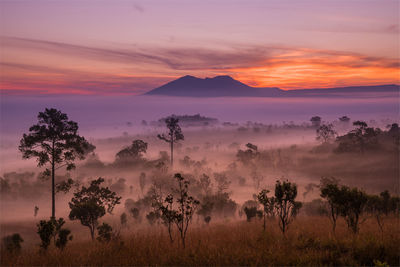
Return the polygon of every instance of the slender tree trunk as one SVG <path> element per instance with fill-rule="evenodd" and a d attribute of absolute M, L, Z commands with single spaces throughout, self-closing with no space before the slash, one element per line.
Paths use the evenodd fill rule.
<path fill-rule="evenodd" d="M 264 214 L 263 218 L 264 216 L 263 220 L 264 218 L 263 225 L 263 229 L 265 233 L 266 227 L 266 215 L 264 210 Z"/>
<path fill-rule="evenodd" d="M 333 223 L 333 233 L 335 236 L 336 224 L 336 220 L 334 220 Z"/>
<path fill-rule="evenodd" d="M 52 218 L 56 219 L 55 218 L 55 163 L 54 146 L 54 142 L 53 140 L 52 147 L 52 163 L 51 161 L 52 168 Z"/>
<path fill-rule="evenodd" d="M 92 241 L 94 241 L 94 227 L 88 227 L 90 228 L 90 232 Z"/>
<path fill-rule="evenodd" d="M 169 236 L 170 238 L 170 242 L 173 243 L 172 233 L 171 230 L 171 226 L 169 222 L 168 229 Z"/>
<path fill-rule="evenodd" d="M 171 150 L 171 169 L 173 166 L 173 140 L 171 137 L 171 144 L 170 142 L 171 146 L 170 148 Z"/>

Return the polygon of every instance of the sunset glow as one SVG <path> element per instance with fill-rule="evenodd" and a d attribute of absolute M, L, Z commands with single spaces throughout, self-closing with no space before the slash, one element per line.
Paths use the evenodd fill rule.
<path fill-rule="evenodd" d="M 325 1 L 323 5 L 317 5 L 317 1 L 226 1 L 194 3 L 189 4 L 185 1 L 160 2 L 156 1 L 117 1 L 119 5 L 108 2 L 98 2 L 92 6 L 89 1 L 41 1 L 2 1 L 1 32 L 1 71 L 0 87 L 3 94 L 140 94 L 181 76 L 212 77 L 218 75 L 229 75 L 249 85 L 259 87 L 279 87 L 286 90 L 290 89 L 362 85 L 399 84 L 399 1 Z"/>

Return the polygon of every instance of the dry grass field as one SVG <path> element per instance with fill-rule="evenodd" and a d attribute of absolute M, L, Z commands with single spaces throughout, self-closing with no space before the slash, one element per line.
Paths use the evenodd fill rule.
<path fill-rule="evenodd" d="M 362 223 L 360 233 L 356 237 L 348 231 L 344 221 L 340 221 L 337 228 L 336 235 L 332 234 L 330 221 L 325 217 L 314 217 L 300 216 L 291 224 L 286 236 L 282 235 L 275 220 L 268 220 L 267 225 L 267 231 L 263 233 L 261 220 L 249 222 L 244 221 L 216 222 L 209 225 L 192 225 L 189 229 L 187 247 L 183 249 L 176 234 L 174 244 L 171 244 L 165 227 L 161 226 L 147 227 L 130 225 L 129 229 L 122 229 L 121 233 L 119 238 L 108 243 L 92 242 L 85 238 L 87 229 L 76 225 L 72 227 L 74 238 L 62 252 L 53 246 L 46 252 L 40 251 L 38 243 L 27 240 L 22 244 L 24 249 L 18 254 L 11 254 L 2 249 L 1 254 L 1 266 L 8 266 L 160 266 L 170 265 L 178 266 L 239 266 L 314 266 L 319 265 L 342 266 L 370 266 L 384 264 L 398 266 L 400 262 L 400 241 L 399 218 L 390 218 L 386 220 L 382 235 L 375 221 L 371 218 Z"/>

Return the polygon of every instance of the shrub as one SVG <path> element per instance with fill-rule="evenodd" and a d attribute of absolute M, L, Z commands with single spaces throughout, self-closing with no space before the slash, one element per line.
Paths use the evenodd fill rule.
<path fill-rule="evenodd" d="M 97 240 L 101 242 L 107 242 L 111 241 L 112 235 L 112 228 L 109 224 L 105 223 L 103 223 L 103 224 L 97 227 L 98 235 Z"/>
<path fill-rule="evenodd" d="M 15 233 L 14 234 L 5 236 L 3 239 L 3 243 L 5 248 L 11 253 L 18 252 L 20 252 L 21 248 L 21 243 L 24 241 L 20 235 L 21 234 Z"/>
<path fill-rule="evenodd" d="M 257 214 L 257 207 L 244 207 L 244 211 L 246 215 L 247 221 L 250 222 L 252 218 L 254 218 Z"/>

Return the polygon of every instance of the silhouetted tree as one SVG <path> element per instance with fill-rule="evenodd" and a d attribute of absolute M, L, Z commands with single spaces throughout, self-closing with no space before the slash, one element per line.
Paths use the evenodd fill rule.
<path fill-rule="evenodd" d="M 115 206 L 120 203 L 121 197 L 117 196 L 115 192 L 113 192 L 107 187 L 100 187 L 104 180 L 103 178 L 99 178 L 91 182 L 89 187 L 82 186 L 80 190 L 74 193 L 74 196 L 69 203 L 69 206 L 71 210 L 69 216 L 70 220 L 80 220 L 81 224 L 89 228 L 92 240 L 94 240 L 95 229 L 98 225 L 98 219 L 105 215 L 106 212 L 111 213 Z"/>
<path fill-rule="evenodd" d="M 367 123 L 362 121 L 356 121 L 352 124 L 358 128 L 353 130 L 342 136 L 337 137 L 336 141 L 338 142 L 338 146 L 336 150 L 338 152 L 359 152 L 363 154 L 367 149 L 376 149 L 378 146 L 378 136 L 382 131 L 378 128 L 375 129 L 371 127 L 368 127 Z"/>
<path fill-rule="evenodd" d="M 398 124 L 396 123 L 394 123 L 390 125 L 390 128 L 387 133 L 392 139 L 393 137 L 393 144 L 395 149 L 397 162 L 398 162 L 400 147 L 400 128 Z"/>
<path fill-rule="evenodd" d="M 285 234 L 289 224 L 292 222 L 301 207 L 301 202 L 295 201 L 297 194 L 297 185 L 292 183 L 288 181 L 277 181 L 275 187 L 275 199 L 274 197 L 275 210 L 279 220 L 279 224 L 281 231 Z"/>
<path fill-rule="evenodd" d="M 142 140 L 134 140 L 131 146 L 123 148 L 123 149 L 119 151 L 116 155 L 117 160 L 134 160 L 141 159 L 143 155 L 143 153 L 146 153 L 148 145 L 147 143 Z"/>
<path fill-rule="evenodd" d="M 44 220 L 41 220 L 37 226 L 38 229 L 37 232 L 39 234 L 41 241 L 41 245 L 39 246 L 45 250 L 47 250 L 48 246 L 50 245 L 52 236 L 54 235 L 55 227 L 53 223 L 52 219 L 48 221 Z"/>
<path fill-rule="evenodd" d="M 19 149 L 23 154 L 23 159 L 28 159 L 33 157 L 37 158 L 39 168 L 49 163 L 51 170 L 47 168 L 43 174 L 47 177 L 51 175 L 52 185 L 52 217 L 55 217 L 55 170 L 65 166 L 69 170 L 75 168 L 74 160 L 78 158 L 82 160 L 89 152 L 93 151 L 95 147 L 86 141 L 84 137 L 78 135 L 78 124 L 73 121 L 69 121 L 67 115 L 58 110 L 46 108 L 44 112 L 39 112 L 38 119 L 38 123 L 29 128 L 29 134 L 24 134 L 20 142 Z"/>
<path fill-rule="evenodd" d="M 343 203 L 342 192 L 339 186 L 339 181 L 336 179 L 332 177 L 333 178 L 322 178 L 321 180 L 320 189 L 321 193 L 321 197 L 326 199 L 329 209 L 329 217 L 332 223 L 332 230 L 334 234 L 335 232 L 337 220 L 341 212 L 342 207 Z"/>
<path fill-rule="evenodd" d="M 187 231 L 195 210 L 199 204 L 199 201 L 194 198 L 194 197 L 189 195 L 188 191 L 189 181 L 183 177 L 180 173 L 176 173 L 174 177 L 178 180 L 178 189 L 177 194 L 178 196 L 176 201 L 178 205 L 178 209 L 176 211 L 176 217 L 175 222 L 179 231 L 182 242 L 183 248 L 185 248 L 185 243 Z"/>
<path fill-rule="evenodd" d="M 342 200 L 341 205 L 341 216 L 343 216 L 347 224 L 349 229 L 355 234 L 357 234 L 359 230 L 359 225 L 361 218 L 362 214 L 366 211 L 368 199 L 366 193 L 356 188 L 351 189 L 346 186 L 341 186 L 341 196 Z"/>
<path fill-rule="evenodd" d="M 258 152 L 258 148 L 256 145 L 249 143 L 246 144 L 247 149 L 245 150 L 238 150 L 236 157 L 237 157 L 238 161 L 242 162 L 245 166 L 253 165 L 253 161 L 258 157 L 259 157 L 260 153 Z"/>
<path fill-rule="evenodd" d="M 333 124 L 323 124 L 317 128 L 316 133 L 317 134 L 316 139 L 317 140 L 323 143 L 327 143 L 331 141 L 332 140 L 334 140 L 337 133 L 333 128 Z"/>
<path fill-rule="evenodd" d="M 313 116 L 310 120 L 312 124 L 312 126 L 316 128 L 320 126 L 321 122 L 321 117 L 317 116 Z"/>
<path fill-rule="evenodd" d="M 159 133 L 158 138 L 170 144 L 170 149 L 171 153 L 170 158 L 171 166 L 173 166 L 173 153 L 174 143 L 179 141 L 180 140 L 184 140 L 184 136 L 180 127 L 178 123 L 180 119 L 171 116 L 171 117 L 166 118 L 165 122 L 168 129 L 169 130 L 167 134 L 160 134 Z"/>
<path fill-rule="evenodd" d="M 391 205 L 391 198 L 390 193 L 386 190 L 382 192 L 381 191 L 380 195 L 372 195 L 368 196 L 368 200 L 367 207 L 368 205 L 368 210 L 375 218 L 382 234 L 383 234 L 384 217 L 389 215 L 388 214 L 392 211 L 393 211 L 393 207 Z"/>
<path fill-rule="evenodd" d="M 177 211 L 173 210 L 173 195 L 169 194 L 165 199 L 163 204 L 160 207 L 161 214 L 161 218 L 163 222 L 163 224 L 167 227 L 169 236 L 171 243 L 173 242 L 172 233 L 172 226 L 177 217 Z"/>
<path fill-rule="evenodd" d="M 263 206 L 263 229 L 265 232 L 266 228 L 266 216 L 268 215 L 272 215 L 274 210 L 274 198 L 272 197 L 268 197 L 267 195 L 269 192 L 269 190 L 264 189 L 257 195 L 257 199 L 259 203 Z"/>

